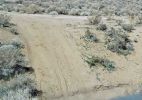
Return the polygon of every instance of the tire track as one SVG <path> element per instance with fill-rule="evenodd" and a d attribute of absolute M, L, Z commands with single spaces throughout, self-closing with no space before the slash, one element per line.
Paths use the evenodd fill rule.
<path fill-rule="evenodd" d="M 40 88 L 40 83 L 41 85 L 41 89 L 43 90 L 44 94 L 43 93 L 44 99 L 42 100 L 46 100 L 51 97 L 62 96 L 67 96 L 75 91 L 79 91 L 82 88 L 92 87 L 89 84 L 89 75 L 87 74 L 87 70 L 85 73 L 85 67 L 81 58 L 74 44 L 73 45 L 68 43 L 68 41 L 65 36 L 65 28 L 66 24 L 59 20 L 55 19 L 42 19 L 39 17 L 30 16 L 26 16 L 22 15 L 24 16 L 16 16 L 14 21 L 15 21 L 19 28 L 22 34 L 21 35 L 26 42 L 27 46 L 27 51 L 28 51 L 32 66 L 34 67 L 37 79 Z M 46 23 L 49 22 L 51 23 Z"/>

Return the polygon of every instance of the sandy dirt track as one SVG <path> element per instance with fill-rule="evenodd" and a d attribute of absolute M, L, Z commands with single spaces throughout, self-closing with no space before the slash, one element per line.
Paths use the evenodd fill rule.
<path fill-rule="evenodd" d="M 65 24 L 66 26 L 65 20 L 53 18 L 51 17 L 43 17 L 37 16 L 39 17 L 33 17 L 19 16 L 15 18 L 15 19 L 21 32 L 23 37 L 27 43 L 29 56 L 33 67 L 34 67 L 38 83 L 40 84 L 41 88 L 46 95 L 46 97 L 56 97 L 64 95 L 70 95 L 74 93 L 72 92 L 76 92 L 84 88 L 84 89 L 93 85 L 89 80 L 91 79 L 86 71 L 87 67 L 83 64 L 83 60 L 81 58 L 80 54 L 77 49 L 75 44 L 69 40 L 66 36 L 65 29 Z"/>
<path fill-rule="evenodd" d="M 124 95 L 125 90 L 122 87 L 114 88 L 118 86 L 113 86 L 105 90 L 107 88 L 102 86 L 103 87 L 99 88 L 106 91 L 98 91 L 98 92 L 94 94 L 94 92 L 97 87 L 94 87 L 102 84 L 96 78 L 95 74 L 91 74 L 89 68 L 84 62 L 81 57 L 81 54 L 77 46 L 75 41 L 69 33 L 69 29 L 67 26 L 71 24 L 76 24 L 84 22 L 87 18 L 85 17 L 81 17 L 59 16 L 59 17 L 44 15 L 36 15 L 18 14 L 14 14 L 13 17 L 13 22 L 17 24 L 18 25 L 18 29 L 21 34 L 20 36 L 21 36 L 26 44 L 26 47 L 30 61 L 32 66 L 35 70 L 36 75 L 36 79 L 39 87 L 43 90 L 43 95 L 41 99 L 44 100 L 99 100 L 108 100 L 112 97 L 114 97 L 120 95 Z M 116 83 L 117 83 L 117 79 L 115 77 L 119 76 L 115 73 L 113 78 Z M 121 76 L 117 78 L 120 78 L 120 82 L 124 80 L 125 83 L 125 77 Z M 111 75 L 108 75 L 106 79 L 111 80 Z M 111 91 L 108 90 L 111 89 Z"/>

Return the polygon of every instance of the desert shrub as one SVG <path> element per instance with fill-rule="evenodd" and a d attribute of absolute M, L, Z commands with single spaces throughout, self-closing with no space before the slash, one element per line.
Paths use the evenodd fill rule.
<path fill-rule="evenodd" d="M 5 67 L 3 66 L 8 67 L 13 66 L 15 64 L 18 57 L 20 53 L 20 49 L 17 49 L 15 46 L 11 45 L 2 45 L 0 48 L 0 59 L 1 59 L 0 63 L 0 67 Z"/>
<path fill-rule="evenodd" d="M 107 29 L 107 25 L 102 23 L 100 23 L 97 27 L 98 30 L 106 31 Z"/>
<path fill-rule="evenodd" d="M 29 72 L 31 73 L 34 72 L 33 68 L 29 67 L 25 67 L 21 65 L 17 64 L 11 67 L 5 68 L 7 67 L 1 67 L 0 70 L 0 80 L 5 80 L 5 81 L 9 80 L 14 77 L 20 74 L 23 74 Z"/>
<path fill-rule="evenodd" d="M 139 14 L 138 17 L 138 22 L 136 23 L 141 24 L 142 24 L 142 14 Z"/>
<path fill-rule="evenodd" d="M 16 8 L 15 6 L 14 9 L 16 12 L 24 13 L 26 9 L 26 7 L 22 4 L 17 4 Z"/>
<path fill-rule="evenodd" d="M 123 30 L 119 29 L 112 28 L 106 33 L 105 37 L 106 35 L 106 43 L 107 49 L 108 49 L 113 52 L 115 52 L 119 54 L 126 55 L 130 54 L 132 50 L 133 51 L 134 50 L 133 47 L 131 40 L 130 41 L 129 37 Z"/>
<path fill-rule="evenodd" d="M 58 12 L 57 11 L 53 11 L 48 14 L 50 15 L 58 15 Z"/>
<path fill-rule="evenodd" d="M 26 88 L 21 88 L 14 90 L 15 89 L 10 89 L 13 87 L 9 88 L 8 89 L 8 90 L 4 92 L 3 90 L 2 92 L 3 94 L 0 98 L 2 100 L 31 100 L 31 98 L 28 92 L 29 92 L 29 88 L 24 87 Z M 36 99 L 34 100 L 39 100 L 37 99 Z M 5 88 L 4 87 L 4 89 L 5 89 Z"/>
<path fill-rule="evenodd" d="M 107 59 L 101 58 L 97 56 L 90 56 L 92 57 L 87 57 L 85 61 L 89 64 L 90 68 L 95 67 L 97 67 L 97 65 L 100 65 L 104 67 L 104 69 L 106 69 L 108 71 L 113 71 L 115 68 L 115 63 L 114 62 Z"/>
<path fill-rule="evenodd" d="M 3 9 L 1 10 L 8 11 L 9 10 L 6 4 L 2 3 L 4 4 L 1 5 Z"/>
<path fill-rule="evenodd" d="M 9 14 L 4 13 L 0 13 L 0 28 L 4 28 L 5 30 L 9 31 L 14 34 L 17 35 L 19 34 L 15 26 L 17 26 L 9 21 L 11 21 L 11 16 L 7 15 Z"/>
<path fill-rule="evenodd" d="M 84 11 L 80 13 L 80 16 L 88 16 L 92 14 L 88 11 Z"/>
<path fill-rule="evenodd" d="M 69 15 L 78 15 L 76 16 L 80 15 L 81 12 L 80 9 L 77 9 L 73 8 L 69 11 Z"/>
<path fill-rule="evenodd" d="M 96 15 L 98 16 L 88 17 L 88 19 L 90 24 L 95 25 L 100 23 L 102 19 L 103 18 L 99 15 Z"/>
<path fill-rule="evenodd" d="M 11 41 L 13 42 L 1 43 L 0 48 L 0 80 L 4 80 L 2 81 L 0 81 L 0 99 L 5 100 L 31 100 L 31 98 L 34 97 L 36 100 L 36 97 L 41 95 L 42 93 L 42 91 L 38 92 L 40 91 L 37 89 L 36 90 L 36 85 L 33 79 L 30 78 L 32 72 L 33 74 L 34 70 L 32 67 L 27 67 L 28 65 L 25 58 L 22 53 L 21 48 L 23 48 L 23 44 L 17 39 L 15 39 Z M 33 92 L 30 91 L 36 91 L 34 90 L 38 91 L 34 93 L 37 94 L 33 96 L 33 93 Z"/>
<path fill-rule="evenodd" d="M 35 97 L 40 96 L 42 95 L 42 91 L 35 88 L 36 89 L 32 89 L 28 92 L 31 94 L 31 97 Z"/>
<path fill-rule="evenodd" d="M 58 8 L 59 10 L 60 8 L 62 9 L 58 11 L 54 9 L 52 11 L 57 11 L 60 14 L 65 14 L 69 14 L 70 10 L 73 9 L 81 9 L 82 15 L 87 15 L 89 14 L 85 12 L 90 12 L 85 10 L 85 9 L 98 10 L 104 14 L 110 15 L 110 16 L 115 13 L 115 15 L 121 16 L 122 15 L 128 15 L 128 11 L 131 10 L 132 10 L 133 13 L 134 11 L 136 16 L 141 10 L 141 5 L 140 7 L 141 3 L 142 5 L 141 0 L 137 0 L 129 1 L 130 2 L 129 4 L 127 0 L 123 1 L 121 0 L 117 1 L 119 0 L 114 0 L 113 2 L 106 0 L 86 0 L 88 1 L 84 0 L 20 0 L 22 1 L 16 0 L 17 1 L 13 0 L 9 0 L 8 2 L 5 2 L 5 0 L 0 0 L 0 4 L 5 4 L 3 3 L 7 4 L 8 9 L 4 9 L 8 11 L 14 10 L 15 9 L 11 9 L 14 7 L 9 7 L 9 5 L 11 5 L 12 1 L 16 3 L 13 5 L 12 6 L 15 6 L 15 4 L 23 4 L 26 6 L 33 4 L 40 5 L 40 6 L 45 8 L 46 9 L 51 7 L 49 6 L 54 6 Z M 68 11 L 65 13 L 64 12 L 64 11 Z M 48 13 L 52 12 L 50 11 Z M 61 13 L 59 12 L 61 11 Z"/>
<path fill-rule="evenodd" d="M 47 2 L 41 2 L 41 4 L 40 5 L 45 8 L 48 8 L 51 4 L 50 3 L 52 2 L 49 1 L 45 1 Z"/>
<path fill-rule="evenodd" d="M 18 35 L 19 34 L 16 28 L 15 27 L 11 27 L 10 29 L 9 27 L 9 31 L 15 35 Z"/>
<path fill-rule="evenodd" d="M 85 36 L 84 34 L 83 38 L 85 41 L 94 42 L 98 42 L 99 41 L 96 36 L 97 35 L 93 34 L 90 30 L 88 30 L 85 32 Z"/>
<path fill-rule="evenodd" d="M 21 49 L 25 47 L 22 41 L 18 38 L 15 38 L 11 40 L 10 44 L 17 48 L 17 49 Z"/>
<path fill-rule="evenodd" d="M 20 51 L 19 52 L 19 48 L 18 50 L 15 46 L 8 44 L 4 44 L 0 46 L 0 59 L 1 59 L 0 63 L 0 67 L 6 66 L 5 67 L 13 66 L 16 62 L 17 56 L 18 56 Z"/>
<path fill-rule="evenodd" d="M 133 29 L 134 31 L 134 28 L 132 24 L 123 24 L 121 25 L 124 30 L 128 32 L 132 32 Z"/>
<path fill-rule="evenodd" d="M 10 16 L 4 13 L 0 13 L 0 27 L 9 27 L 10 26 L 10 22 L 11 18 Z"/>
<path fill-rule="evenodd" d="M 43 13 L 44 11 L 44 9 L 43 9 L 39 6 L 35 4 L 33 4 L 29 5 L 26 9 L 26 13 L 30 14 Z"/>
<path fill-rule="evenodd" d="M 120 27 L 123 23 L 123 20 L 116 20 L 116 22 Z"/>
<path fill-rule="evenodd" d="M 31 100 L 32 94 L 29 92 L 31 91 L 35 89 L 36 89 L 36 84 L 35 84 L 33 79 L 29 78 L 29 76 L 27 75 L 18 75 L 18 76 L 11 80 L 7 82 L 0 83 L 0 99 L 5 100 Z M 36 96 L 34 99 L 37 100 Z"/>
<path fill-rule="evenodd" d="M 59 14 L 64 14 L 64 15 L 68 14 L 68 9 L 67 9 L 64 7 L 52 5 L 46 9 L 45 12 L 48 13 L 55 11 Z"/>
<path fill-rule="evenodd" d="M 58 14 L 64 14 L 64 15 L 68 14 L 68 10 L 64 7 L 56 7 L 56 12 L 57 10 Z"/>
<path fill-rule="evenodd" d="M 46 9 L 45 12 L 48 13 L 53 12 L 51 11 L 56 11 L 56 6 L 52 5 Z"/>

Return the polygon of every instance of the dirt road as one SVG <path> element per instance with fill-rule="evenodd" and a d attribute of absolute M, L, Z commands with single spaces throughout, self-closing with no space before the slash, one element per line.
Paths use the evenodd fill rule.
<path fill-rule="evenodd" d="M 54 17 L 56 16 L 40 15 L 15 14 L 14 16 L 13 14 L 13 22 L 17 24 L 19 32 L 21 33 L 20 37 L 21 36 L 26 44 L 26 47 L 30 61 L 32 66 L 35 70 L 36 78 L 38 85 L 38 86 L 43 92 L 42 100 L 51 100 L 55 99 L 60 100 L 108 100 L 112 97 L 114 97 L 120 95 L 124 95 L 125 90 L 123 88 L 119 88 L 119 84 L 118 86 L 112 86 L 108 87 L 102 86 L 102 83 L 96 79 L 96 74 L 94 74 L 90 73 L 89 67 L 85 64 L 81 57 L 81 54 L 76 44 L 74 37 L 68 32 L 70 28 L 68 27 L 71 25 L 75 25 L 83 22 L 88 18 L 84 17 L 78 17 L 62 16 Z M 110 74 L 109 74 L 106 79 L 104 78 L 103 77 L 104 81 L 107 81 L 107 79 L 116 82 L 127 81 L 123 75 L 121 78 L 121 73 L 119 77 L 118 76 L 119 72 L 117 72 L 112 78 Z M 94 94 L 95 90 L 106 90 L 106 91 L 100 91 Z M 113 89 L 110 91 L 108 91 L 109 89 Z M 120 79 L 120 80 L 117 80 L 117 78 Z M 105 77 L 105 73 L 104 76 Z"/>
<path fill-rule="evenodd" d="M 78 51 L 74 41 L 72 41 L 68 38 L 67 37 L 67 33 L 65 32 L 66 26 L 66 20 L 63 20 L 59 18 L 45 17 L 44 16 L 30 17 L 23 15 L 24 16 L 19 16 L 15 17 L 15 21 L 18 25 L 19 29 L 22 34 L 24 40 L 27 44 L 28 52 L 31 63 L 35 70 L 37 80 L 42 89 L 45 94 L 44 98 L 47 97 L 49 98 L 62 96 L 71 95 L 75 92 L 79 91 L 80 89 L 84 89 L 93 85 L 92 82 L 88 81 L 90 80 L 86 67 L 87 68 L 84 64 L 79 52 Z M 74 19 L 72 20 L 76 20 L 78 19 Z"/>

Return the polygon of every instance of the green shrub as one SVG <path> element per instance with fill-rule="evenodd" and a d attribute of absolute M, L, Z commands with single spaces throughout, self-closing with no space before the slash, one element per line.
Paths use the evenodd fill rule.
<path fill-rule="evenodd" d="M 89 64 L 90 68 L 95 67 L 93 66 L 97 67 L 97 65 L 100 65 L 104 67 L 104 69 L 106 69 L 108 71 L 113 71 L 115 68 L 115 63 L 114 62 L 107 59 L 102 58 L 95 56 L 90 56 L 92 57 L 87 57 L 87 59 L 85 61 Z"/>

